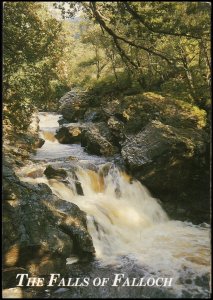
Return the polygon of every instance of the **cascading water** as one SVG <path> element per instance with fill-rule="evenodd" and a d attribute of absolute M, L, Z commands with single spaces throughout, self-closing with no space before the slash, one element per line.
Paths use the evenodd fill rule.
<path fill-rule="evenodd" d="M 205 295 L 209 291 L 196 286 L 196 279 L 210 273 L 210 248 L 209 225 L 205 224 L 197 226 L 190 223 L 170 220 L 157 200 L 152 197 L 144 186 L 139 182 L 130 178 L 126 173 L 122 172 L 111 163 L 106 166 L 106 160 L 99 157 L 86 154 L 79 145 L 61 145 L 53 138 L 57 125 L 58 115 L 47 114 L 41 113 L 40 118 L 40 126 L 42 136 L 46 141 L 43 147 L 38 150 L 34 158 L 37 163 L 33 166 L 36 170 L 41 169 L 36 176 L 27 176 L 32 169 L 32 165 L 26 167 L 19 171 L 20 178 L 25 181 L 36 182 L 43 182 L 49 185 L 53 192 L 62 199 L 75 203 L 87 214 L 87 226 L 92 237 L 96 253 L 96 257 L 102 265 L 120 266 L 123 262 L 122 257 L 129 257 L 146 272 L 160 276 L 172 277 L 174 283 L 173 287 L 180 296 L 183 290 L 200 291 Z M 47 162 L 69 157 L 69 156 L 77 158 L 79 163 L 76 168 L 75 172 L 83 190 L 84 195 L 78 195 L 75 185 L 76 177 L 73 177 L 73 170 L 69 170 L 69 164 L 67 168 L 68 176 L 66 183 L 55 179 L 48 179 L 42 174 Z M 96 171 L 86 168 L 80 163 L 85 161 L 96 166 Z M 186 281 L 190 276 L 190 283 Z M 39 159 L 41 163 L 37 164 Z"/>

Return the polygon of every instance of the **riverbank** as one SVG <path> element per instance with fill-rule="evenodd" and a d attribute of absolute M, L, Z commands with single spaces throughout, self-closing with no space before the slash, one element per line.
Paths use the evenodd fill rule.
<path fill-rule="evenodd" d="M 59 271 L 65 274 L 66 258 L 76 251 L 84 257 L 84 260 L 90 260 L 93 255 L 94 250 L 91 238 L 87 232 L 86 221 L 86 214 L 75 205 L 70 203 L 66 203 L 53 194 L 50 188 L 45 184 L 23 182 L 17 177 L 17 172 L 28 165 L 30 166 L 30 172 L 32 172 L 32 157 L 38 148 L 44 144 L 44 140 L 39 135 L 39 120 L 37 114 L 33 119 L 28 131 L 15 133 L 5 126 L 4 128 L 3 161 L 3 197 L 2 201 L 3 217 L 2 223 L 3 227 L 3 288 L 6 289 L 16 287 L 16 274 L 26 272 L 31 276 L 38 274 L 47 275 L 51 272 Z M 30 296 L 23 291 L 23 294 Z"/>

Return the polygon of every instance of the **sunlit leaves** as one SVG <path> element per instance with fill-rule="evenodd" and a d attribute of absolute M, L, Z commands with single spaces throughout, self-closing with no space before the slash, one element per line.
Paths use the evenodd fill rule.
<path fill-rule="evenodd" d="M 52 92 L 52 80 L 57 80 L 58 78 L 56 71 L 56 67 L 60 57 L 63 46 L 59 37 L 62 29 L 61 23 L 52 17 L 50 15 L 42 3 L 34 2 L 6 2 L 4 6 L 4 17 L 3 22 L 4 28 L 3 35 L 4 41 L 3 45 L 4 49 L 4 63 L 3 67 L 4 73 L 3 83 L 4 101 L 4 118 L 10 118 L 11 123 L 18 128 L 25 128 L 29 123 L 29 117 L 32 112 L 35 105 L 38 107 L 43 103 L 45 108 L 45 103 L 49 101 L 49 97 L 57 98 L 57 95 Z"/>

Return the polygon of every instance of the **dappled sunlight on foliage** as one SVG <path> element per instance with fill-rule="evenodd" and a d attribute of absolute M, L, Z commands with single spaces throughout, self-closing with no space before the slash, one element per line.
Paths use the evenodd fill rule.
<path fill-rule="evenodd" d="M 165 2 L 113 2 L 108 3 L 102 2 L 67 2 L 66 7 L 70 5 L 70 10 L 64 8 L 62 3 L 58 5 L 66 19 L 72 18 L 81 11 L 81 17 L 75 23 L 75 37 L 78 30 L 78 37 L 76 41 L 81 47 L 79 54 L 75 51 L 75 63 L 71 67 L 74 84 L 90 89 L 100 91 L 101 87 L 108 93 L 109 89 L 107 86 L 111 84 L 112 89 L 123 89 L 122 83 L 126 83 L 126 88 L 134 93 L 144 91 L 153 91 L 189 102 L 205 110 L 209 110 L 210 88 L 210 3 L 200 2 L 169 3 Z M 135 89 L 135 82 L 140 86 Z M 127 80 L 123 81 L 125 73 Z M 109 80 L 110 76 L 115 79 Z"/>
<path fill-rule="evenodd" d="M 61 24 L 56 19 L 52 18 L 42 3 L 30 2 L 23 3 L 17 2 L 7 2 L 4 6 L 4 62 L 3 66 L 4 70 L 3 87 L 4 105 L 3 109 L 4 113 L 4 119 L 9 119 L 16 129 L 26 129 L 29 123 L 30 117 L 35 107 L 45 109 L 52 101 L 56 101 L 58 97 L 62 96 L 64 91 L 60 91 L 62 85 L 56 71 L 56 67 L 60 57 L 63 45 L 61 44 L 59 39 L 62 28 Z"/>
<path fill-rule="evenodd" d="M 195 115 L 200 128 L 204 127 L 206 123 L 204 109 L 209 116 L 210 110 L 210 16 L 210 4 L 203 2 L 190 3 L 142 2 L 67 2 L 64 8 L 63 2 L 54 5 L 60 9 L 65 19 L 55 18 L 44 2 L 29 2 L 23 3 L 11 2 L 4 4 L 4 115 L 7 120 L 18 128 L 25 129 L 29 123 L 29 118 L 35 106 L 42 110 L 57 110 L 60 97 L 72 88 L 77 88 L 90 92 L 98 97 L 124 95 L 134 95 L 146 92 L 153 92 L 166 97 L 177 99 L 191 104 L 189 114 Z M 172 114 L 168 107 L 167 112 Z"/>

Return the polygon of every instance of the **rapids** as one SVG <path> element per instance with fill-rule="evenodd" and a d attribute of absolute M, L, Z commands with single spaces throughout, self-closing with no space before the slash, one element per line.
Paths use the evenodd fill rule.
<path fill-rule="evenodd" d="M 46 183 L 56 195 L 65 200 L 77 204 L 87 215 L 87 222 L 88 230 L 92 237 L 96 253 L 96 259 L 101 266 L 121 267 L 124 262 L 122 258 L 127 257 L 143 270 L 145 275 L 161 276 L 174 278 L 172 288 L 177 296 L 181 297 L 183 291 L 190 292 L 192 296 L 201 293 L 204 297 L 208 296 L 209 290 L 204 286 L 197 284 L 198 279 L 204 277 L 210 273 L 210 226 L 205 223 L 197 225 L 187 222 L 183 222 L 176 220 L 170 220 L 166 213 L 162 208 L 159 200 L 153 198 L 147 189 L 138 181 L 133 179 L 127 174 L 119 169 L 111 162 L 104 158 L 87 154 L 79 144 L 66 145 L 58 143 L 54 136 L 58 123 L 59 115 L 52 113 L 40 113 L 40 136 L 46 140 L 42 148 L 37 150 L 36 154 L 32 157 L 32 163 L 17 171 L 18 176 L 21 180 L 33 183 Z M 54 179 L 48 179 L 42 174 L 48 164 L 56 165 L 61 164 L 66 169 L 68 176 L 65 182 Z M 76 179 L 73 175 L 73 163 L 75 163 L 75 172 L 83 190 L 84 195 L 78 195 L 74 184 Z M 78 260 L 70 260 L 71 264 Z"/>

